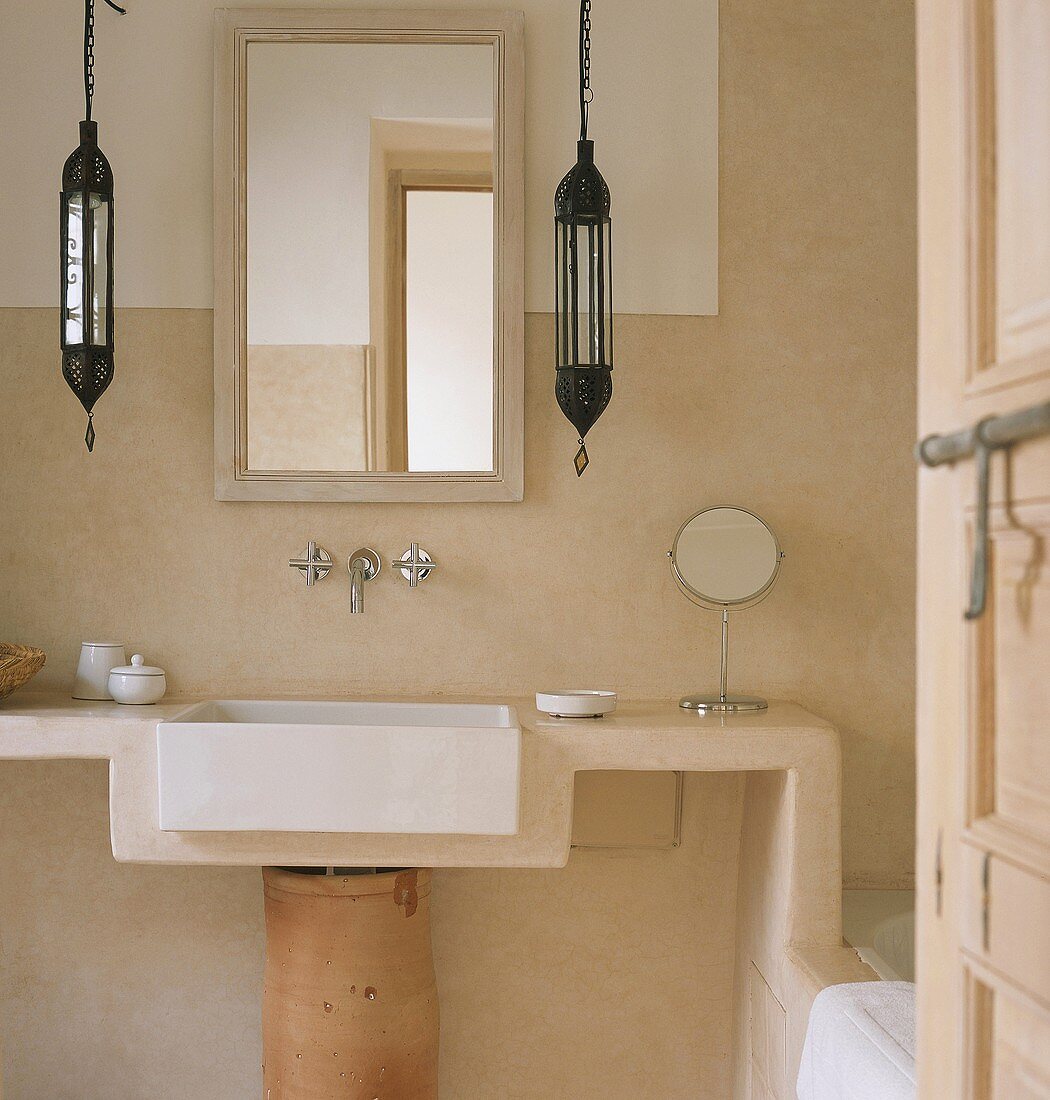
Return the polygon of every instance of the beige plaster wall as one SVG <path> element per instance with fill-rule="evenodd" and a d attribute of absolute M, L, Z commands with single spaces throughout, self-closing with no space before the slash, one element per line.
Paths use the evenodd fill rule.
<path fill-rule="evenodd" d="M 5 397 L 0 444 L 0 636 L 47 648 L 42 684 L 68 684 L 80 637 L 115 633 L 168 668 L 178 691 L 531 691 L 547 683 L 592 683 L 668 698 L 715 682 L 718 622 L 676 593 L 663 556 L 680 521 L 703 504 L 738 501 L 766 516 L 789 554 L 775 593 L 734 625 L 733 683 L 797 700 L 838 724 L 843 736 L 845 869 L 848 885 L 903 885 L 911 875 L 913 756 L 914 155 L 911 4 L 898 0 L 846 6 L 826 0 L 724 0 L 721 16 L 720 317 L 618 317 L 616 399 L 588 440 L 593 465 L 579 482 L 570 466 L 576 440 L 554 405 L 550 317 L 528 317 L 526 497 L 521 505 L 216 504 L 211 487 L 211 315 L 206 311 L 120 310 L 116 383 L 98 406 L 95 455 L 83 452 L 84 417 L 58 375 L 54 311 L 0 309 L 0 369 Z M 690 779 L 684 847 L 672 853 L 579 853 L 563 872 L 442 872 L 435 881 L 435 935 L 443 993 L 445 1094 L 451 1097 L 723 1097 L 727 1091 L 735 861 L 741 786 L 734 776 Z M 0 763 L 0 921 L 6 954 L 0 998 L 10 1096 L 80 1096 L 77 1067 L 92 1065 L 91 1094 L 249 1098 L 257 1083 L 261 903 L 255 871 L 178 871 L 114 865 L 107 854 L 104 770 L 97 765 Z M 312 537 L 338 556 L 366 543 L 391 556 L 419 539 L 443 568 L 415 592 L 387 572 L 369 589 L 366 615 L 350 617 L 341 573 L 308 592 L 284 564 Z"/>

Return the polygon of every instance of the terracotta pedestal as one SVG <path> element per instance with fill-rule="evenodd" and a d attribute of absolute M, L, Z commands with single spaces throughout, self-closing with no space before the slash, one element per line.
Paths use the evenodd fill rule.
<path fill-rule="evenodd" d="M 263 1100 L 323 1100 L 345 1097 L 357 1100 L 431 1100 L 437 1096 L 439 1018 L 429 919 L 430 870 L 425 869 L 356 876 L 318 876 L 267 868 L 263 870 L 267 943 L 263 1013 Z"/>

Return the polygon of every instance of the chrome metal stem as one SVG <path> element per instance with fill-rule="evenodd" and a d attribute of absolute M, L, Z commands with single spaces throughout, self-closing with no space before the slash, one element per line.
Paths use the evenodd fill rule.
<path fill-rule="evenodd" d="M 724 607 L 722 617 L 721 650 L 720 695 L 720 702 L 724 704 L 727 698 L 728 658 L 729 640 L 729 609 Z"/>

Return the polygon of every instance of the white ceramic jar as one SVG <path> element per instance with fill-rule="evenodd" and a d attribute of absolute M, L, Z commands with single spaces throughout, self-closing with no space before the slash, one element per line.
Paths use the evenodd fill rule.
<path fill-rule="evenodd" d="M 166 693 L 166 679 L 164 670 L 158 667 L 145 665 L 142 654 L 134 654 L 130 665 L 113 668 L 109 673 L 108 686 L 111 697 L 119 703 L 141 705 L 158 703 Z"/>
<path fill-rule="evenodd" d="M 108 688 L 108 681 L 110 670 L 115 667 L 125 665 L 126 659 L 124 644 L 115 642 L 83 642 L 76 671 L 72 695 L 73 699 L 88 700 L 108 700 L 112 698 Z"/>

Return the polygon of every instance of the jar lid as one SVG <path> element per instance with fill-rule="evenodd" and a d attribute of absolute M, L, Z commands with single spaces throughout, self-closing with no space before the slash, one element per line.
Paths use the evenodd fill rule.
<path fill-rule="evenodd" d="M 111 673 L 118 673 L 124 675 L 153 676 L 164 676 L 164 669 L 154 666 L 146 666 L 144 663 L 144 657 L 140 654 L 133 654 L 131 661 L 131 665 L 125 666 L 121 666 L 110 669 Z"/>

